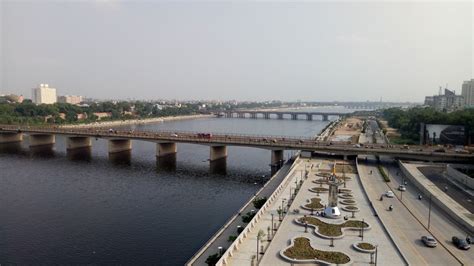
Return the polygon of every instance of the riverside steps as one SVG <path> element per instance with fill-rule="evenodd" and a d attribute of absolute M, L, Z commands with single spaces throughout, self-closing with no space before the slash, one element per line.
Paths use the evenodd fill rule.
<path fill-rule="evenodd" d="M 291 174 L 292 176 L 301 162 L 301 158 L 297 157 L 283 164 L 282 168 L 272 176 L 262 188 L 240 209 L 228 221 L 206 244 L 194 255 L 190 259 L 185 265 L 206 265 L 205 260 L 211 255 L 221 252 L 223 253 L 232 243 L 228 241 L 229 236 L 246 236 L 249 229 L 254 226 L 256 220 L 261 215 L 259 210 L 254 207 L 253 200 L 256 198 L 267 197 L 267 203 L 276 200 L 275 193 L 280 193 L 285 182 Z M 253 220 L 248 224 L 242 223 L 242 216 L 253 211 L 257 212 Z M 239 235 L 237 232 L 238 226 L 241 226 L 243 230 Z M 265 204 L 260 210 L 264 209 L 267 204 Z M 242 241 L 238 239 L 235 241 Z M 219 249 L 220 246 L 223 250 Z"/>

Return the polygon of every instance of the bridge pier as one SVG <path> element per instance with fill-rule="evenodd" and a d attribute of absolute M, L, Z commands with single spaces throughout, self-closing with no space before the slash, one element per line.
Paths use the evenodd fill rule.
<path fill-rule="evenodd" d="M 271 171 L 272 175 L 278 171 L 281 167 L 284 159 L 284 150 L 272 150 L 271 153 Z"/>
<path fill-rule="evenodd" d="M 323 121 L 328 121 L 329 120 L 329 116 L 327 114 L 323 114 L 322 117 Z"/>
<path fill-rule="evenodd" d="M 30 134 L 29 137 L 29 145 L 30 147 L 43 146 L 51 145 L 55 144 L 55 135 L 51 134 Z"/>
<path fill-rule="evenodd" d="M 312 121 L 313 119 L 313 118 L 312 114 L 307 114 L 307 119 L 308 121 Z"/>
<path fill-rule="evenodd" d="M 283 114 L 279 113 L 277 113 L 277 119 L 282 120 L 283 118 Z"/>
<path fill-rule="evenodd" d="M 218 160 L 227 158 L 227 146 L 211 146 L 210 149 L 210 159 L 208 159 L 212 162 Z"/>
<path fill-rule="evenodd" d="M 92 146 L 91 140 L 90 137 L 83 137 L 76 136 L 72 137 L 67 137 L 66 140 L 66 144 L 67 150 L 80 149 L 84 148 L 88 148 Z"/>
<path fill-rule="evenodd" d="M 245 113 L 238 113 L 238 118 L 245 118 Z"/>
<path fill-rule="evenodd" d="M 252 119 L 256 119 L 257 118 L 257 114 L 255 113 L 250 113 L 250 115 Z"/>
<path fill-rule="evenodd" d="M 293 120 L 297 120 L 298 119 L 298 115 L 296 114 L 291 114 L 291 119 Z"/>
<path fill-rule="evenodd" d="M 159 157 L 163 157 L 176 154 L 177 152 L 177 145 L 178 144 L 170 142 L 172 143 L 157 143 L 157 151 L 156 156 Z"/>
<path fill-rule="evenodd" d="M 21 142 L 23 139 L 23 134 L 21 133 L 7 132 L 4 132 L 0 133 L 0 144 L 6 143 L 10 143 Z"/>
<path fill-rule="evenodd" d="M 270 114 L 268 113 L 264 113 L 264 118 L 266 119 L 270 119 Z"/>
<path fill-rule="evenodd" d="M 132 148 L 132 143 L 130 139 L 109 139 L 108 144 L 108 150 L 109 154 L 118 153 L 126 151 L 130 151 Z"/>

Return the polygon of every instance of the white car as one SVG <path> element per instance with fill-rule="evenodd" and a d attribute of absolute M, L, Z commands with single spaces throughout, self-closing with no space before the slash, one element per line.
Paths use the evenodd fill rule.
<path fill-rule="evenodd" d="M 179 136 L 175 133 L 174 133 L 169 136 L 173 137 L 177 137 Z"/>
<path fill-rule="evenodd" d="M 401 191 L 406 191 L 406 186 L 404 185 L 399 185 L 398 190 Z"/>
<path fill-rule="evenodd" d="M 386 191 L 385 194 L 385 196 L 389 198 L 393 198 L 395 196 L 393 192 L 394 191 Z"/>

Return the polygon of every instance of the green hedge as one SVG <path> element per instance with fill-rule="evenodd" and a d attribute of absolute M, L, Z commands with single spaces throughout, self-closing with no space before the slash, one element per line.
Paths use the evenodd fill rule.
<path fill-rule="evenodd" d="M 386 173 L 382 166 L 378 165 L 378 169 L 383 178 L 385 182 L 390 182 L 390 179 Z"/>

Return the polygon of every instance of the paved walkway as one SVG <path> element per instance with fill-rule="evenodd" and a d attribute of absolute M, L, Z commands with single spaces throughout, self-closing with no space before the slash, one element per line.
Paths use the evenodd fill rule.
<path fill-rule="evenodd" d="M 235 235 L 234 236 L 238 235 L 236 230 L 238 225 L 245 227 L 246 224 L 243 223 L 241 217 L 237 214 L 236 214 L 226 223 L 225 228 L 221 228 L 213 237 L 218 236 L 211 242 L 213 243 L 208 243 L 199 251 L 195 254 L 199 254 L 195 261 L 190 265 L 206 265 L 205 261 L 209 256 L 218 252 L 218 247 L 222 247 L 225 249 L 232 243 L 228 241 L 229 236 Z M 291 167 L 291 164 L 285 164 L 277 173 L 277 174 L 273 176 L 259 192 L 256 196 L 259 197 L 269 197 L 280 184 L 284 178 L 285 178 Z M 240 213 L 245 214 L 253 210 L 257 211 L 253 205 L 252 198 L 247 203 L 240 211 Z"/>
<path fill-rule="evenodd" d="M 279 252 L 289 246 L 290 239 L 295 236 L 303 236 L 311 239 L 316 244 L 315 247 L 322 250 L 333 250 L 342 251 L 348 254 L 354 261 L 354 265 L 367 265 L 370 261 L 370 255 L 366 253 L 361 253 L 356 251 L 352 248 L 352 244 L 360 240 L 358 231 L 349 230 L 344 232 L 346 237 L 334 241 L 335 247 L 329 247 L 330 240 L 321 238 L 315 235 L 310 227 L 308 227 L 308 232 L 304 233 L 304 227 L 294 223 L 294 219 L 305 215 L 310 215 L 310 211 L 302 209 L 301 205 L 307 204 L 307 200 L 319 196 L 315 193 L 308 190 L 319 185 L 312 182 L 320 177 L 315 177 L 315 173 L 319 171 L 317 166 L 329 171 L 333 162 L 319 159 L 312 159 L 308 162 L 306 159 L 305 163 L 309 169 L 311 164 L 313 167 L 308 179 L 304 181 L 303 185 L 290 207 L 290 212 L 286 215 L 270 243 L 265 235 L 263 243 L 265 253 L 259 256 L 259 265 L 288 265 L 290 263 L 282 259 Z M 346 174 L 354 179 L 347 182 L 347 188 L 352 189 L 357 205 L 362 210 L 356 214 L 356 219 L 364 218 L 373 228 L 368 231 L 364 232 L 364 240 L 379 245 L 379 261 L 380 265 L 404 265 L 402 260 L 377 219 L 373 216 L 368 202 L 362 193 L 359 182 L 357 182 L 355 174 Z M 260 228 L 267 234 L 267 229 L 271 224 L 271 214 L 274 214 L 275 221 L 278 221 L 278 215 L 276 210 L 281 206 L 282 198 L 288 199 L 290 194 L 290 186 L 294 188 L 294 181 L 300 180 L 299 170 L 304 170 L 306 165 L 302 164 L 296 172 L 292 180 L 281 195 L 262 217 L 261 221 L 256 226 L 253 234 L 250 234 L 246 241 L 241 244 L 239 249 L 229 261 L 229 265 L 250 265 L 252 260 L 252 256 L 256 256 L 257 241 L 256 235 Z M 343 218 L 337 220 L 320 218 L 327 222 L 334 223 L 343 223 Z M 321 193 L 319 197 L 323 200 L 323 205 L 327 200 L 328 193 Z M 294 209 L 299 210 L 299 215 L 293 212 Z M 343 211 L 344 215 L 352 215 Z"/>

